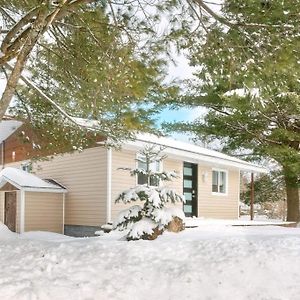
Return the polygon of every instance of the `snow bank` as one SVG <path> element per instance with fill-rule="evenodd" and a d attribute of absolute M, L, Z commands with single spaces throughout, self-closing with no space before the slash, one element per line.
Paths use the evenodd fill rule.
<path fill-rule="evenodd" d="M 49 241 L 53 242 L 58 241 L 66 241 L 73 240 L 74 238 L 62 234 L 50 232 L 42 231 L 29 231 L 31 232 L 26 232 L 20 235 L 20 238 L 23 239 L 36 240 L 45 241 Z"/>
<path fill-rule="evenodd" d="M 131 242 L 121 241 L 121 233 L 113 232 L 98 238 L 80 239 L 58 242 L 15 239 L 0 242 L 0 290 L 1 300 L 21 300 L 34 299 L 49 300 L 82 299 L 141 300 L 166 299 L 179 300 L 185 299 L 196 300 L 208 299 L 225 300 L 231 299 L 246 300 L 252 299 L 259 300 L 276 300 L 299 299 L 300 287 L 300 228 L 264 227 L 235 227 L 209 225 L 198 228 L 188 229 L 178 234 L 166 233 L 153 242 L 143 241 Z"/>
<path fill-rule="evenodd" d="M 0 243 L 4 240 L 17 238 L 17 234 L 15 233 L 14 233 L 8 229 L 8 227 L 1 222 L 0 223 Z"/>

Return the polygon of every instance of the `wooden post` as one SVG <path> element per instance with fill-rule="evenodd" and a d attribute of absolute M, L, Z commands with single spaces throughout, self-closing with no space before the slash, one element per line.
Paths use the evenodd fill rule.
<path fill-rule="evenodd" d="M 250 220 L 253 220 L 254 218 L 254 174 L 252 171 L 251 176 L 251 185 L 250 202 Z"/>

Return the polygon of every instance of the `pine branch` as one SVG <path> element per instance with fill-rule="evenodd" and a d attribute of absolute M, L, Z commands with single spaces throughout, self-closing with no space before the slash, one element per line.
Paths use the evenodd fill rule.
<path fill-rule="evenodd" d="M 231 21 L 215 12 L 202 0 L 193 0 L 194 2 L 202 8 L 211 16 L 216 20 L 221 23 L 231 28 L 243 27 L 264 28 L 279 28 L 292 29 L 296 28 L 292 25 L 288 24 L 270 24 L 254 23 L 234 22 Z"/>
<path fill-rule="evenodd" d="M 63 116 L 70 121 L 70 122 L 78 127 L 85 128 L 83 129 L 87 129 L 89 128 L 78 123 L 77 121 L 62 108 L 54 101 L 49 97 L 38 87 L 29 79 L 24 75 L 21 75 L 20 78 L 27 86 L 33 89 L 38 93 L 40 97 L 50 104 L 53 107 Z M 7 63 L 5 66 L 9 69 L 12 70 L 15 68 L 11 66 L 11 65 Z"/>

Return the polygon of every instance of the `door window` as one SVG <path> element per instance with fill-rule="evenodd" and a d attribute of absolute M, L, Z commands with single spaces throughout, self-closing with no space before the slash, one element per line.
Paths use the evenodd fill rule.
<path fill-rule="evenodd" d="M 183 171 L 183 190 L 186 202 L 184 204 L 183 208 L 184 212 L 187 217 L 196 216 L 197 216 L 197 168 L 198 168 L 197 164 L 194 164 L 185 162 L 184 164 Z"/>

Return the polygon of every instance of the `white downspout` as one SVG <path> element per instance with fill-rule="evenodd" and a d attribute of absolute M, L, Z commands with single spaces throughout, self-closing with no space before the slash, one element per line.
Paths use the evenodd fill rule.
<path fill-rule="evenodd" d="M 111 219 L 112 201 L 112 150 L 113 149 L 109 148 L 107 150 L 107 205 L 106 218 L 106 222 L 108 223 L 112 221 Z"/>
<path fill-rule="evenodd" d="M 239 219 L 240 215 L 240 196 L 241 188 L 242 180 L 241 175 L 241 171 L 239 168 L 238 175 L 239 173 L 238 188 L 238 198 L 237 213 L 237 219 Z"/>
<path fill-rule="evenodd" d="M 62 224 L 63 222 L 62 227 L 62 232 L 64 235 L 65 231 L 64 227 L 65 225 L 65 193 L 63 193 L 63 220 Z"/>

